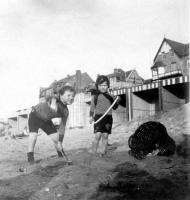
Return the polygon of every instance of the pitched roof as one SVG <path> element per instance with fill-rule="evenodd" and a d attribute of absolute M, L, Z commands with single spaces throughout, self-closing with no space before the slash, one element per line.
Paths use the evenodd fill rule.
<path fill-rule="evenodd" d="M 128 70 L 130 71 L 126 71 L 125 74 L 126 78 L 130 75 L 132 71 L 135 71 L 133 70 Z"/>
<path fill-rule="evenodd" d="M 75 75 L 68 75 L 68 76 L 64 78 L 57 81 L 55 82 L 58 83 L 65 83 L 70 82 L 68 83 L 76 81 L 75 80 Z M 83 74 L 84 73 L 80 74 L 83 75 Z"/>
<path fill-rule="evenodd" d="M 160 47 L 157 52 L 155 57 L 154 58 L 154 62 L 164 42 L 167 42 L 169 45 L 179 57 L 183 57 L 189 55 L 189 44 L 185 44 L 181 43 L 165 38 L 164 38 L 160 46 Z"/>
<path fill-rule="evenodd" d="M 133 69 L 131 70 L 127 70 L 129 71 L 123 72 L 125 73 L 125 77 L 126 81 L 129 79 L 133 71 L 134 72 L 137 70 Z M 110 78 L 114 76 L 118 76 L 122 74 L 119 73 L 113 73 L 106 76 L 109 78 Z M 143 79 L 142 76 L 141 78 Z"/>
<path fill-rule="evenodd" d="M 118 73 L 113 72 L 113 73 L 107 75 L 107 77 L 111 78 L 111 77 L 115 76 L 119 75 L 117 76 L 121 75 L 121 74 L 117 72 Z M 125 73 L 125 77 L 128 77 L 131 73 L 133 70 L 128 70 L 130 71 L 123 72 Z"/>
<path fill-rule="evenodd" d="M 49 87 L 45 88 L 40 88 L 40 93 L 53 88 L 60 84 L 63 85 L 61 84 L 65 85 L 66 83 L 72 85 L 72 86 L 76 85 L 76 74 L 74 75 L 69 75 L 66 77 L 57 81 L 55 81 L 52 83 L 51 83 Z M 85 73 L 81 73 L 81 88 L 79 89 L 82 89 L 88 86 L 88 84 L 89 84 L 94 82 L 92 78 L 87 74 L 89 73 L 83 72 Z"/>
<path fill-rule="evenodd" d="M 189 44 L 185 44 L 174 41 L 167 39 L 164 40 L 174 49 L 174 51 L 181 57 L 189 55 Z"/>
<path fill-rule="evenodd" d="M 74 75 L 69 75 L 66 77 L 57 81 L 56 80 L 56 84 L 61 83 L 67 83 L 74 84 L 76 81 L 76 74 Z M 83 73 L 81 73 L 81 78 L 83 83 L 85 80 L 83 79 L 88 79 L 88 82 L 94 82 L 92 78 L 85 72 Z M 53 84 L 52 82 L 51 86 Z"/>

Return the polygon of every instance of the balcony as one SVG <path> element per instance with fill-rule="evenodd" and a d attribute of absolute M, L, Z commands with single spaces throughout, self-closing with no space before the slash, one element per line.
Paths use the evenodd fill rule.
<path fill-rule="evenodd" d="M 175 71 L 164 72 L 166 73 L 161 73 L 153 74 L 153 80 L 163 79 L 171 77 L 181 76 L 182 74 L 182 70 L 173 70 Z"/>
<path fill-rule="evenodd" d="M 152 77 L 153 81 L 155 80 L 168 78 L 170 77 L 174 77 L 183 75 L 183 73 L 182 66 L 175 62 L 172 62 L 168 64 L 166 64 L 161 61 L 157 61 L 151 68 L 152 72 Z"/>

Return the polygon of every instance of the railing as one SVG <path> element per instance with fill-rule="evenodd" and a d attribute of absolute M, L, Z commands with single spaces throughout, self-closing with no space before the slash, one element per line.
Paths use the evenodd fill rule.
<path fill-rule="evenodd" d="M 153 80 L 160 79 L 166 77 L 172 76 L 173 75 L 182 74 L 182 70 L 176 70 L 172 71 L 160 74 L 156 75 L 153 75 Z"/>

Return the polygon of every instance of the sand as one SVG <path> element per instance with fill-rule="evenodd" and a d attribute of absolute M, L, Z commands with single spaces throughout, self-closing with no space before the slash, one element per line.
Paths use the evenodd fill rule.
<path fill-rule="evenodd" d="M 167 112 L 163 112 L 151 117 L 135 120 L 125 124 L 114 124 L 113 132 L 109 139 L 110 146 L 107 156 L 101 157 L 97 155 L 93 155 L 88 152 L 94 136 L 92 132 L 92 126 L 82 129 L 77 129 L 67 130 L 64 142 L 64 147 L 69 157 L 73 161 L 73 165 L 67 165 L 64 159 L 57 157 L 54 148 L 50 139 L 46 134 L 42 133 L 39 134 L 35 152 L 35 157 L 38 162 L 33 165 L 29 165 L 26 161 L 27 143 L 28 137 L 12 139 L 7 136 L 0 138 L 1 151 L 0 154 L 0 200 L 24 200 L 31 199 L 52 200 L 57 199 L 72 200 L 76 199 L 83 200 L 87 199 L 92 200 L 102 200 L 106 199 L 117 200 L 135 200 L 139 199 L 152 200 L 185 200 L 190 199 L 189 175 L 190 169 L 189 149 L 190 132 L 189 117 L 187 113 L 190 113 L 190 103 L 184 106 Z M 176 142 L 179 148 L 176 154 L 170 157 L 158 157 L 160 156 L 149 157 L 139 161 L 127 154 L 129 149 L 127 144 L 127 140 L 140 124 L 149 120 L 155 120 L 159 121 L 165 125 L 169 134 Z"/>

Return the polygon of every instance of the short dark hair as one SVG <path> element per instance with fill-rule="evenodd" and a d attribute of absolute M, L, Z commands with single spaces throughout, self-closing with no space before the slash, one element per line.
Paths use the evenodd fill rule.
<path fill-rule="evenodd" d="M 75 94 L 76 93 L 75 89 L 71 86 L 69 85 L 67 85 L 62 87 L 58 90 L 58 94 L 61 95 L 63 95 L 66 91 L 70 91 L 74 93 Z"/>
<path fill-rule="evenodd" d="M 95 85 L 98 90 L 98 85 L 104 83 L 102 82 L 106 82 L 109 88 L 110 84 L 108 77 L 104 75 L 99 75 L 96 80 L 96 81 Z"/>

